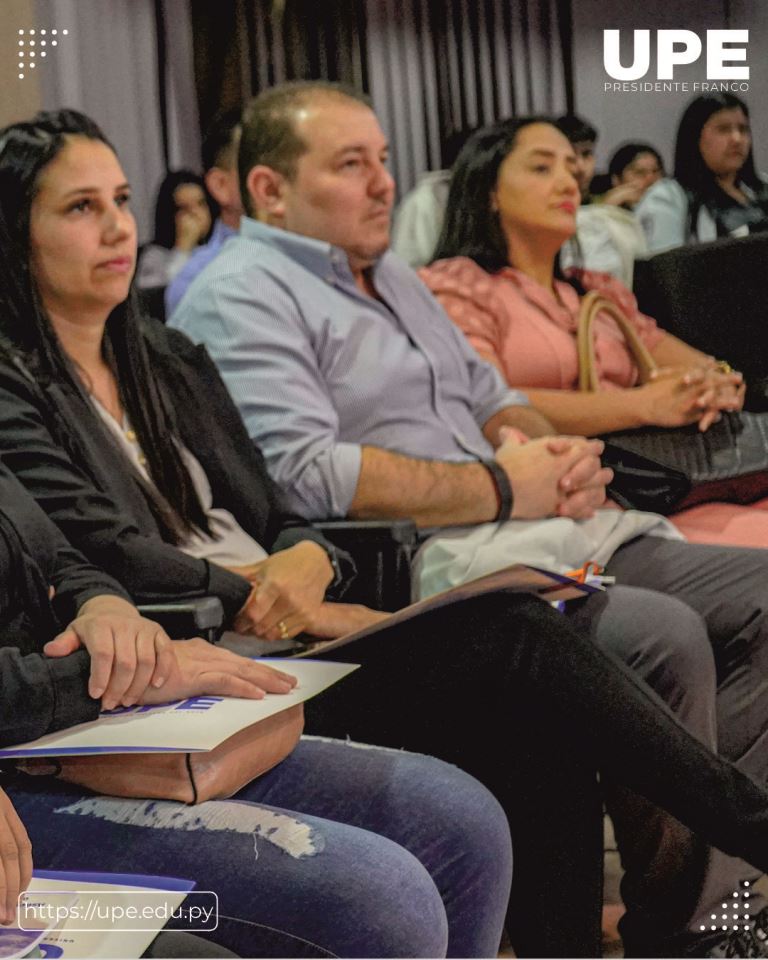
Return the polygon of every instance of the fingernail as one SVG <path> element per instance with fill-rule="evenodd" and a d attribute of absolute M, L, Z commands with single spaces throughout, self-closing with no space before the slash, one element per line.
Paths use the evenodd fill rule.
<path fill-rule="evenodd" d="M 159 677 L 152 680 L 152 685 L 154 688 L 158 688 L 162 686 L 166 681 L 167 677 Z"/>

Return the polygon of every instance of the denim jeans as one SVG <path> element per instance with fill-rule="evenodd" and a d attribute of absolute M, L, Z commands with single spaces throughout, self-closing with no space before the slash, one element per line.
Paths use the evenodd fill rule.
<path fill-rule="evenodd" d="M 36 868 L 169 874 L 196 880 L 198 889 L 218 892 L 221 925 L 210 937 L 241 956 L 300 957 L 490 957 L 497 953 L 511 882 L 511 848 L 507 819 L 490 793 L 464 772 L 433 758 L 353 743 L 304 738 L 290 757 L 227 801 L 210 801 L 197 806 L 94 796 L 57 781 L 15 775 L 5 786 L 32 840 Z"/>

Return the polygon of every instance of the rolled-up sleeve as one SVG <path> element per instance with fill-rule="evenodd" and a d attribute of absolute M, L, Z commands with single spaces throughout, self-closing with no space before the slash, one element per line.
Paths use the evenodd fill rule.
<path fill-rule="evenodd" d="M 194 340 L 204 342 L 241 414 L 251 439 L 263 452 L 272 477 L 280 491 L 283 507 L 306 517 L 345 517 L 354 498 L 361 467 L 361 445 L 339 441 L 339 419 L 318 363 L 312 338 L 289 291 L 278 278 L 263 270 L 254 270 L 219 279 L 202 289 L 189 311 L 183 303 L 173 321 Z"/>

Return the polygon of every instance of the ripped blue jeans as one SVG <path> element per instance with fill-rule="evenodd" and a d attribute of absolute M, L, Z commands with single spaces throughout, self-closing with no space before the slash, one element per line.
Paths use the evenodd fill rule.
<path fill-rule="evenodd" d="M 290 757 L 227 801 L 211 801 L 191 807 L 168 801 L 144 801 L 94 796 L 61 782 L 17 775 L 2 781 L 31 837 L 35 867 L 47 869 L 164 874 L 194 879 L 199 890 L 215 890 L 219 897 L 219 928 L 208 936 L 243 957 L 493 957 L 497 953 L 511 882 L 511 849 L 507 819 L 493 796 L 469 775 L 437 759 L 411 753 L 305 737 Z"/>

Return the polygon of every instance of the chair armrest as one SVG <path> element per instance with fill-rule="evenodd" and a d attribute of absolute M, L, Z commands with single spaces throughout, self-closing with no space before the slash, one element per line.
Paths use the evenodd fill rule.
<path fill-rule="evenodd" d="M 381 610 L 394 611 L 411 602 L 411 560 L 418 543 L 418 531 L 415 523 L 409 519 L 379 520 L 345 520 L 317 520 L 314 524 L 332 543 L 351 554 L 358 569 L 358 575 L 344 595 L 344 601 L 359 603 Z"/>
<path fill-rule="evenodd" d="M 409 519 L 375 520 L 354 520 L 344 519 L 314 521 L 313 526 L 317 527 L 327 536 L 334 539 L 334 544 L 342 540 L 357 544 L 397 543 L 406 546 L 414 546 L 419 536 L 415 522 Z"/>
<path fill-rule="evenodd" d="M 163 603 L 141 604 L 138 608 L 142 615 L 160 624 L 172 638 L 202 637 L 210 642 L 215 642 L 223 625 L 224 613 L 221 601 L 216 597 L 207 596 L 201 598 Z"/>

